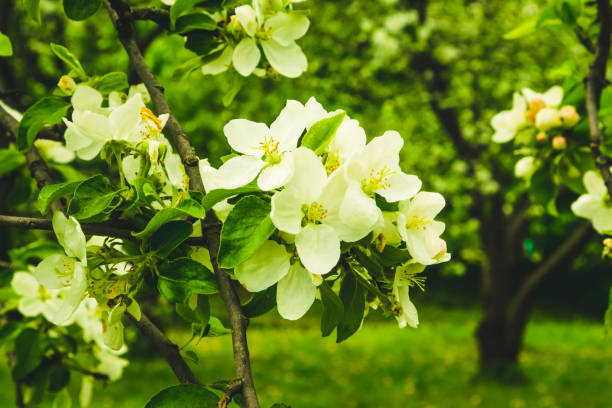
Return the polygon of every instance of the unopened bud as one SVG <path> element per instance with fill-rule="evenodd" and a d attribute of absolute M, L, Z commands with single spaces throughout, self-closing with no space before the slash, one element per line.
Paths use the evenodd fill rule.
<path fill-rule="evenodd" d="M 562 122 L 560 114 L 558 110 L 554 108 L 544 108 L 539 111 L 536 116 L 535 121 L 535 126 L 539 129 L 543 131 L 549 130 L 549 129 L 561 126 Z"/>
<path fill-rule="evenodd" d="M 319 286 L 323 283 L 323 278 L 321 275 L 315 274 L 311 274 L 311 278 L 313 285 L 314 285 L 318 287 Z"/>
<path fill-rule="evenodd" d="M 561 136 L 555 136 L 552 141 L 552 145 L 553 149 L 558 150 L 562 150 L 566 149 L 567 145 L 567 142 L 565 137 Z"/>
<path fill-rule="evenodd" d="M 612 249 L 612 238 L 605 238 L 603 241 L 603 245 L 607 248 Z"/>
<path fill-rule="evenodd" d="M 514 170 L 516 177 L 523 178 L 527 178 L 533 173 L 534 169 L 534 157 L 530 156 L 522 157 L 515 165 L 515 169 Z"/>
<path fill-rule="evenodd" d="M 571 128 L 575 126 L 579 121 L 580 117 L 575 108 L 570 105 L 565 105 L 560 110 L 560 115 L 563 122 L 563 126 L 566 128 Z"/>
<path fill-rule="evenodd" d="M 235 33 L 238 33 L 243 30 L 241 25 L 238 19 L 237 15 L 232 15 L 229 22 L 227 26 L 228 31 Z"/>
<path fill-rule="evenodd" d="M 60 79 L 57 85 L 66 95 L 72 95 L 75 91 L 76 87 L 76 83 L 72 78 L 67 75 L 63 75 Z"/>
<path fill-rule="evenodd" d="M 138 93 L 140 93 L 143 101 L 144 103 L 148 103 L 152 100 L 151 99 L 150 95 L 144 83 L 139 83 L 141 84 L 131 85 L 128 92 L 128 99 L 132 97 L 134 95 Z"/>
<path fill-rule="evenodd" d="M 536 141 L 540 143 L 541 143 L 545 142 L 548 138 L 547 134 L 544 132 L 539 132 L 536 136 Z"/>

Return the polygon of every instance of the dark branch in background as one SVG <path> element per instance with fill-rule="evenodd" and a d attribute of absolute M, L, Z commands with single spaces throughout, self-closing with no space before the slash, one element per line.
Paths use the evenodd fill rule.
<path fill-rule="evenodd" d="M 184 164 L 186 172 L 190 178 L 190 189 L 205 193 L 205 191 L 198 165 L 199 160 L 192 145 L 171 111 L 164 94 L 164 90 L 147 65 L 135 39 L 132 16 L 129 6 L 121 0 L 105 0 L 104 4 L 115 27 L 120 41 L 128 54 L 132 66 L 148 90 L 156 110 L 158 114 L 166 113 L 170 115 L 165 129 L 171 137 Z M 243 315 L 239 299 L 232 287 L 230 279 L 227 273 L 219 268 L 216 257 L 219 245 L 221 223 L 216 216 L 213 211 L 209 211 L 203 223 L 203 234 L 211 255 L 211 261 L 221 296 L 228 312 L 232 333 L 232 340 L 234 356 L 234 362 L 237 376 L 242 382 L 242 392 L 247 408 L 258 408 L 259 404 L 252 377 L 246 333 L 248 319 Z"/>
<path fill-rule="evenodd" d="M 170 341 L 148 318 L 146 315 L 142 314 L 140 320 L 138 320 L 130 314 L 126 313 L 129 318 L 142 334 L 149 339 L 166 360 L 174 372 L 178 380 L 182 383 L 186 383 L 203 385 L 194 374 L 180 354 L 178 346 Z"/>
<path fill-rule="evenodd" d="M 610 171 L 610 159 L 601 152 L 600 147 L 603 142 L 603 138 L 600 126 L 598 115 L 602 90 L 609 84 L 605 78 L 607 61 L 609 55 L 611 43 L 612 18 L 609 0 L 597 0 L 598 15 L 600 22 L 600 29 L 597 40 L 594 57 L 590 65 L 586 80 L 586 108 L 588 117 L 590 133 L 590 145 L 592 154 L 606 186 L 609 196 L 612 197 L 612 175 Z"/>
<path fill-rule="evenodd" d="M 24 401 L 23 390 L 21 381 L 15 381 L 16 406 L 19 408 L 25 408 L 26 406 L 25 402 Z"/>
<path fill-rule="evenodd" d="M 165 29 L 169 29 L 170 22 L 169 13 L 168 11 L 163 9 L 157 8 L 133 8 L 130 13 L 131 18 L 134 20 L 149 20 L 154 22 Z"/>
<path fill-rule="evenodd" d="M 70 361 L 63 361 L 63 365 L 68 368 L 70 369 L 92 377 L 97 380 L 106 381 L 110 378 L 107 374 L 92 371 L 73 363 Z"/>
<path fill-rule="evenodd" d="M 166 359 L 180 381 L 200 384 L 181 356 L 176 345 L 166 338 L 164 334 L 151 323 L 147 317 L 143 314 L 139 323 L 132 319 L 143 334 L 152 341 Z M 25 155 L 33 177 L 37 180 L 39 188 L 53 183 L 48 168 L 33 145 L 31 150 Z M 21 217 L 0 216 L 0 225 L 22 228 L 52 230 L 52 224 L 50 220 Z M 98 223 L 85 223 L 81 226 L 86 233 L 103 235 L 127 239 L 133 239 L 131 231 L 118 229 L 108 224 Z M 16 137 L 19 123 L 5 110 L 0 107 L 0 124 Z M 53 211 L 65 211 L 64 205 L 58 200 L 53 203 L 51 207 Z"/>

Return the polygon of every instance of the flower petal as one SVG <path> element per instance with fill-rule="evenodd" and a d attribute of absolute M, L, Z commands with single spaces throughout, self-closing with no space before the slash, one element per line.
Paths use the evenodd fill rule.
<path fill-rule="evenodd" d="M 273 223 L 279 230 L 292 234 L 298 234 L 301 229 L 301 223 L 304 216 L 302 209 L 302 205 L 306 203 L 293 193 L 293 191 L 286 189 L 274 194 L 271 200 L 271 212 L 270 216 Z"/>
<path fill-rule="evenodd" d="M 387 186 L 376 191 L 380 195 L 384 197 L 389 202 L 395 202 L 407 199 L 413 197 L 420 190 L 422 183 L 418 177 L 414 175 L 409 175 L 400 171 L 387 177 L 386 182 Z"/>
<path fill-rule="evenodd" d="M 232 46 L 227 46 L 219 56 L 219 57 L 215 59 L 208 63 L 204 64 L 201 68 L 202 73 L 205 75 L 216 75 L 226 71 L 232 63 L 232 59 L 234 50 Z"/>
<path fill-rule="evenodd" d="M 294 173 L 293 177 L 286 187 L 290 190 L 305 203 L 309 204 L 317 200 L 321 194 L 327 181 L 327 176 L 325 168 L 321 161 L 320 157 L 316 155 L 313 151 L 305 147 L 300 147 L 291 153 L 294 161 Z"/>
<path fill-rule="evenodd" d="M 273 39 L 282 45 L 287 46 L 293 41 L 298 39 L 304 36 L 309 28 L 310 22 L 308 18 L 303 14 L 291 13 L 289 14 L 280 12 L 267 19 L 264 25 L 266 28 L 271 30 Z"/>
<path fill-rule="evenodd" d="M 430 221 L 445 207 L 445 199 L 440 193 L 421 191 L 415 195 L 415 197 L 410 201 L 402 201 L 399 205 L 399 211 L 404 214 L 407 220 L 410 220 L 413 216 L 424 220 Z"/>
<path fill-rule="evenodd" d="M 603 234 L 607 234 L 612 232 L 612 208 L 601 207 L 593 214 L 592 218 L 593 226 L 599 233 Z"/>
<path fill-rule="evenodd" d="M 330 271 L 338 262 L 340 255 L 340 241 L 335 231 L 331 226 L 323 224 L 315 225 L 311 224 L 307 224 L 295 238 L 295 243 L 298 254 L 302 263 L 311 273 L 321 275 Z"/>
<path fill-rule="evenodd" d="M 242 284 L 251 292 L 259 292 L 273 285 L 286 275 L 290 267 L 290 259 L 291 255 L 286 251 L 284 246 L 270 240 L 268 240 L 261 245 L 255 254 L 245 261 L 235 267 L 235 275 Z"/>
<path fill-rule="evenodd" d="M 254 71 L 261 57 L 260 51 L 256 44 L 255 40 L 251 38 L 245 38 L 235 47 L 232 57 L 234 68 L 243 76 L 247 77 Z"/>
<path fill-rule="evenodd" d="M 310 274 L 298 261 L 291 266 L 287 275 L 278 282 L 276 299 L 279 313 L 283 318 L 290 320 L 296 320 L 302 317 L 309 309 L 314 302 L 316 293 L 316 288 L 312 282 Z"/>
<path fill-rule="evenodd" d="M 117 140 L 128 140 L 133 143 L 139 142 L 144 138 L 138 131 L 138 126 L 141 122 L 140 110 L 145 106 L 140 93 L 136 93 L 123 104 L 113 110 L 109 116 L 109 120 L 113 130 L 112 139 Z"/>
<path fill-rule="evenodd" d="M 31 274 L 26 272 L 18 271 L 13 276 L 11 282 L 11 286 L 16 293 L 22 296 L 30 297 L 37 296 L 40 285 L 36 278 Z"/>
<path fill-rule="evenodd" d="M 262 170 L 257 182 L 259 188 L 265 191 L 273 190 L 281 187 L 287 184 L 292 178 L 294 174 L 294 161 L 292 155 L 285 152 L 280 163 L 266 167 Z"/>
<path fill-rule="evenodd" d="M 236 151 L 243 154 L 259 156 L 263 154 L 259 149 L 264 142 L 266 137 L 270 132 L 268 126 L 264 124 L 244 119 L 235 119 L 228 122 L 223 129 L 225 135 L 231 147 Z"/>
<path fill-rule="evenodd" d="M 82 261 L 86 265 L 87 260 L 86 255 L 86 240 L 79 223 L 74 217 L 67 218 L 61 211 L 56 211 L 53 216 L 52 222 L 54 231 L 59 243 L 64 249 L 68 256 L 75 257 Z"/>
<path fill-rule="evenodd" d="M 75 263 L 75 268 L 72 283 L 66 295 L 66 297 L 60 308 L 52 320 L 52 323 L 60 325 L 70 318 L 80 305 L 85 296 L 87 285 L 86 271 L 81 263 Z"/>
<path fill-rule="evenodd" d="M 307 60 L 300 47 L 295 42 L 291 42 L 287 45 L 283 45 L 274 40 L 268 40 L 266 41 L 262 41 L 262 47 L 266 57 L 274 69 L 283 75 L 291 78 L 295 78 L 301 75 L 307 68 Z"/>
<path fill-rule="evenodd" d="M 61 289 L 71 284 L 75 269 L 77 263 L 75 259 L 58 254 L 53 254 L 43 259 L 34 270 L 33 273 L 34 277 L 45 287 L 51 289 Z"/>
<path fill-rule="evenodd" d="M 249 5 L 243 5 L 235 9 L 235 13 L 238 20 L 247 34 L 252 38 L 255 34 L 258 27 L 255 10 Z"/>
<path fill-rule="evenodd" d="M 300 102 L 293 100 L 288 100 L 285 106 L 281 111 L 276 119 L 270 126 L 270 135 L 279 143 L 278 150 L 282 152 L 295 149 L 299 138 L 303 132 L 306 126 L 305 108 Z"/>
<path fill-rule="evenodd" d="M 221 166 L 215 176 L 216 182 L 221 188 L 228 189 L 234 189 L 245 185 L 255 179 L 265 164 L 262 160 L 254 156 L 244 155 L 246 156 L 237 156 L 230 159 Z"/>
<path fill-rule="evenodd" d="M 340 219 L 343 225 L 334 225 L 335 228 L 342 240 L 348 242 L 354 242 L 366 236 L 373 228 L 382 217 L 382 213 L 376 205 L 375 200 L 365 195 L 361 189 L 354 186 L 348 188 L 345 195 L 339 210 Z"/>
<path fill-rule="evenodd" d="M 583 182 L 589 194 L 602 198 L 607 195 L 607 190 L 600 174 L 591 170 L 586 172 L 583 178 Z"/>
<path fill-rule="evenodd" d="M 74 93 L 71 98 L 71 102 L 75 110 L 86 111 L 99 112 L 102 104 L 103 98 L 102 94 L 93 88 L 86 85 L 78 85 L 76 88 Z"/>
<path fill-rule="evenodd" d="M 571 204 L 571 209 L 577 216 L 582 217 L 589 219 L 593 219 L 595 215 L 603 206 L 602 200 L 600 198 L 590 194 L 581 195 L 581 196 Z"/>

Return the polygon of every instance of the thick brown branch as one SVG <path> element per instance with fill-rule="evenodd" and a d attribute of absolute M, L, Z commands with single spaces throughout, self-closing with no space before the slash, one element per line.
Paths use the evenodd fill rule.
<path fill-rule="evenodd" d="M 180 354 L 178 346 L 171 342 L 143 313 L 139 321 L 127 312 L 128 317 L 144 336 L 148 338 L 162 355 L 174 372 L 178 380 L 182 383 L 186 383 L 202 385 Z"/>
<path fill-rule="evenodd" d="M 595 50 L 595 55 L 589 67 L 589 71 L 586 78 L 586 108 L 588 117 L 590 133 L 590 145 L 592 154 L 595 160 L 596 165 L 601 173 L 609 195 L 612 197 L 612 175 L 610 171 L 610 159 L 601 152 L 600 147 L 603 142 L 603 138 L 600 126 L 598 115 L 602 90 L 608 84 L 605 77 L 607 61 L 610 52 L 612 27 L 612 18 L 609 0 L 597 0 L 598 15 L 600 22 L 600 29 Z"/>
<path fill-rule="evenodd" d="M 153 21 L 162 27 L 168 30 L 170 21 L 169 16 L 169 12 L 166 10 L 158 8 L 133 8 L 130 13 L 132 20 L 148 20 Z"/>
<path fill-rule="evenodd" d="M 184 164 L 189 179 L 191 189 L 205 193 L 204 187 L 198 165 L 199 160 L 192 145 L 171 111 L 164 95 L 164 91 L 147 65 L 137 44 L 132 21 L 130 7 L 121 0 L 105 0 L 104 4 L 115 27 L 119 38 L 128 55 L 133 68 L 148 89 L 157 113 L 170 113 L 165 129 L 171 137 Z M 232 340 L 237 378 L 243 382 L 242 391 L 247 408 L 258 408 L 259 404 L 252 378 L 246 334 L 248 319 L 243 315 L 239 299 L 232 287 L 229 275 L 218 266 L 216 258 L 219 242 L 220 222 L 212 211 L 209 211 L 203 224 L 203 234 L 208 246 L 213 267 L 221 296 L 228 311 L 232 333 Z"/>

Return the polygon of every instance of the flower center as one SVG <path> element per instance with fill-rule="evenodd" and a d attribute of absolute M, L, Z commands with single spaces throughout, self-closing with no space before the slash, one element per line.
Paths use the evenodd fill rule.
<path fill-rule="evenodd" d="M 534 98 L 536 99 L 532 99 L 529 103 L 529 110 L 526 114 L 528 121 L 532 124 L 536 123 L 535 122 L 535 118 L 538 112 L 542 109 L 546 107 L 546 105 L 545 101 L 540 98 Z"/>
<path fill-rule="evenodd" d="M 72 278 L 74 274 L 74 263 L 64 260 L 62 261 L 63 267 L 62 269 L 56 267 L 54 271 L 57 276 L 62 280 L 64 285 L 67 286 L 71 284 Z"/>
<path fill-rule="evenodd" d="M 318 224 L 327 217 L 327 210 L 320 204 L 314 202 L 309 205 L 305 204 L 302 208 L 304 215 L 306 223 Z"/>
<path fill-rule="evenodd" d="M 151 110 L 145 107 L 141 107 L 140 112 L 141 117 L 144 121 L 146 129 L 146 132 L 143 132 L 144 136 L 156 136 L 160 134 L 162 130 L 162 123 L 160 119 L 156 116 L 155 116 Z"/>
<path fill-rule="evenodd" d="M 409 229 L 414 229 L 418 230 L 419 229 L 425 230 L 427 229 L 427 225 L 431 224 L 431 220 L 427 220 L 425 216 L 421 217 L 416 216 L 418 215 L 413 215 L 406 223 L 406 228 Z"/>
<path fill-rule="evenodd" d="M 386 165 L 381 168 L 377 170 L 375 169 L 371 169 L 369 179 L 362 180 L 362 186 L 365 193 L 369 195 L 373 195 L 376 191 L 385 189 L 390 187 L 390 184 L 387 179 L 392 175 L 396 173 L 393 171 Z"/>
<path fill-rule="evenodd" d="M 338 152 L 336 151 L 332 151 L 328 152 L 327 157 L 325 163 L 325 168 L 328 175 L 328 176 L 339 168 L 343 163 L 339 156 Z"/>
<path fill-rule="evenodd" d="M 44 302 L 51 299 L 50 293 L 48 292 L 44 286 L 40 285 L 38 291 L 38 296 L 40 300 Z"/>
<path fill-rule="evenodd" d="M 258 147 L 254 147 L 254 149 L 263 151 L 264 159 L 267 163 L 274 164 L 280 163 L 282 158 L 280 153 L 278 150 L 279 146 L 279 142 L 275 140 L 272 136 L 264 136 L 264 141 L 259 143 Z"/>

